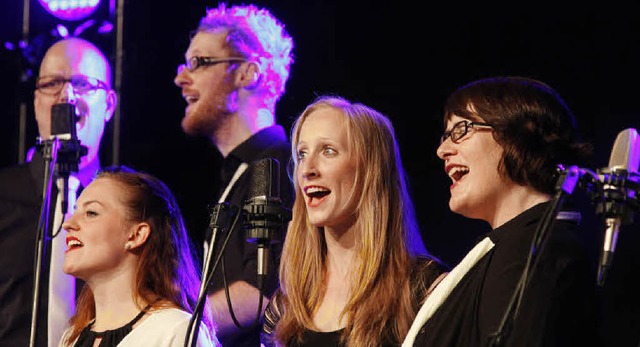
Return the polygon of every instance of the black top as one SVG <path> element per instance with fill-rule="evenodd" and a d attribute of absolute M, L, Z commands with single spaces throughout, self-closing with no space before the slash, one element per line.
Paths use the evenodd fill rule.
<path fill-rule="evenodd" d="M 601 342 L 597 334 L 598 312 L 595 270 L 594 262 L 578 234 L 580 230 L 575 220 L 556 220 L 554 227 L 548 233 L 547 241 L 541 251 L 538 264 L 532 275 L 530 284 L 523 297 L 518 317 L 510 331 L 505 332 L 503 346 L 600 346 Z M 528 258 L 532 239 L 542 216 L 549 206 L 548 202 L 533 207 L 488 234 L 495 245 L 468 271 L 434 314 L 423 326 L 416 338 L 414 346 L 488 346 L 491 337 L 497 330 Z"/>
<path fill-rule="evenodd" d="M 339 342 L 340 336 L 343 329 L 331 332 L 321 332 L 310 330 L 306 330 L 304 333 L 303 340 L 309 342 L 304 344 L 304 346 L 309 347 L 324 347 L 333 346 L 342 347 L 346 347 L 345 345 Z M 290 345 L 293 346 L 299 346 L 297 345 Z"/>
<path fill-rule="evenodd" d="M 223 161 L 221 170 L 220 197 L 239 165 L 243 162 L 249 164 L 254 161 L 265 158 L 274 158 L 278 160 L 280 165 L 280 196 L 284 207 L 291 209 L 294 197 L 294 190 L 286 168 L 290 166 L 291 146 L 283 127 L 278 124 L 264 129 L 254 135 L 234 149 Z M 240 228 L 242 223 L 238 223 L 232 233 L 223 255 L 224 269 L 227 284 L 241 280 L 249 283 L 257 288 L 257 245 L 247 242 L 244 231 Z M 275 290 L 278 282 L 277 274 L 282 241 L 272 245 L 268 263 L 268 270 L 266 279 L 264 283 L 264 295 L 269 298 Z M 259 337 L 260 325 L 252 327 L 241 336 L 217 336 L 223 346 L 231 346 L 238 347 L 249 346 L 254 347 L 259 346 Z M 230 204 L 241 209 L 247 199 L 252 198 L 248 194 L 249 175 L 247 170 L 234 185 L 226 199 Z M 222 266 L 218 265 L 211 282 L 210 291 L 216 291 L 224 288 Z M 226 233 L 218 233 L 216 242 L 215 256 L 219 253 L 223 238 Z M 238 298 L 237 300 L 259 300 L 257 296 L 253 298 Z M 283 227 L 282 238 L 283 242 L 286 228 Z M 207 235 L 206 239 L 210 240 L 211 236 Z M 232 296 L 232 304 L 235 302 Z"/>
<path fill-rule="evenodd" d="M 102 338 L 98 347 L 115 347 L 132 331 L 133 327 L 146 313 L 151 306 L 150 303 L 129 322 L 121 327 L 115 329 L 98 332 L 91 330 L 95 322 L 95 319 L 85 327 L 80 334 L 74 346 L 77 347 L 92 347 L 96 338 Z"/>
<path fill-rule="evenodd" d="M 441 274 L 450 270 L 444 265 L 434 258 L 421 256 L 413 260 L 411 276 L 411 288 L 412 302 L 416 313 L 426 297 L 428 293 L 428 289 Z M 262 330 L 261 342 L 264 346 L 271 347 L 275 346 L 272 335 L 284 309 L 282 302 L 278 297 L 282 294 L 278 289 L 266 308 L 264 318 L 264 324 Z M 343 329 L 331 332 L 322 332 L 306 329 L 303 333 L 303 343 L 288 342 L 287 347 L 347 347 L 340 342 L 340 335 Z M 391 347 L 396 346 L 399 344 L 388 341 L 380 345 L 380 347 Z"/>
<path fill-rule="evenodd" d="M 17 346 L 22 347 L 29 345 L 33 299 L 34 266 L 37 234 L 43 199 L 43 191 L 45 170 L 44 159 L 40 150 L 36 150 L 30 162 L 8 167 L 0 170 L 0 338 L 0 346 L 7 347 Z M 41 288 L 39 296 L 36 336 L 36 346 L 47 346 L 48 288 L 49 276 L 42 275 L 40 279 Z M 51 187 L 48 233 L 59 229 L 62 225 L 53 225 L 58 193 L 54 175 Z M 42 274 L 48 274 L 49 261 L 41 258 Z M 82 287 L 83 282 L 77 279 L 76 284 L 77 292 Z M 51 241 L 45 243 L 47 247 L 44 254 L 50 253 Z M 80 185 L 77 195 L 82 190 Z"/>
<path fill-rule="evenodd" d="M 41 155 L 36 152 L 32 161 L 0 170 L 0 335 L 0 346 L 19 347 L 29 346 L 33 294 L 34 264 L 38 223 L 42 201 L 42 191 L 44 171 L 44 163 Z M 37 346 L 46 346 L 46 324 L 47 314 L 46 289 L 40 293 L 37 338 Z M 41 279 L 42 288 L 47 288 L 48 278 L 44 275 Z M 54 210 L 56 199 L 52 198 L 51 205 Z M 56 185 L 52 184 L 52 190 L 56 190 Z M 53 191 L 53 197 L 58 195 Z"/>

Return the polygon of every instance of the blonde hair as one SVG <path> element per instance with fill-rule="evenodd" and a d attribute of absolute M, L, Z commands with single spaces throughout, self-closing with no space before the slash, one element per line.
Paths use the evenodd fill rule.
<path fill-rule="evenodd" d="M 384 115 L 367 106 L 334 96 L 322 96 L 308 106 L 294 123 L 292 130 L 292 149 L 295 166 L 294 171 L 298 170 L 296 150 L 301 127 L 309 115 L 319 109 L 333 108 L 340 111 L 346 121 L 349 145 L 357 168 L 354 196 L 356 219 L 355 223 L 358 264 L 352 272 L 353 285 L 350 297 L 343 311 L 346 326 L 341 335 L 341 341 L 349 346 L 376 346 L 387 340 L 399 344 L 407 333 L 416 312 L 412 300 L 410 279 L 413 259 L 418 255 L 428 255 L 420 237 L 392 124 Z M 297 174 L 293 173 L 296 197 L 292 210 L 292 218 L 284 243 L 279 274 L 280 278 L 280 290 L 275 299 L 282 305 L 283 311 L 275 330 L 274 338 L 278 343 L 286 345 L 294 341 L 300 342 L 305 329 L 314 329 L 313 317 L 322 302 L 325 290 L 327 248 L 322 229 L 312 226 L 308 219 L 303 194 L 296 181 Z"/>

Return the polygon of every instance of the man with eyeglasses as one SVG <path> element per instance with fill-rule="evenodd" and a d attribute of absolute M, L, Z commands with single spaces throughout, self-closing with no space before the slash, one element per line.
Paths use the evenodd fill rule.
<path fill-rule="evenodd" d="M 100 144 L 106 124 L 111 118 L 116 107 L 117 99 L 115 91 L 111 89 L 111 68 L 107 59 L 99 48 L 82 38 L 67 38 L 54 43 L 46 52 L 41 63 L 34 93 L 34 109 L 40 139 L 44 141 L 50 139 L 52 106 L 56 104 L 73 104 L 77 115 L 76 130 L 79 143 L 87 149 L 86 154 L 80 157 L 77 174 L 72 172 L 70 180 L 79 181 L 80 187 L 87 186 L 100 166 L 99 154 Z M 32 323 L 34 268 L 38 224 L 43 197 L 44 165 L 42 146 L 36 146 L 29 151 L 26 163 L 9 167 L 0 171 L 0 265 L 0 346 L 29 346 Z M 42 286 L 38 308 L 35 346 L 57 346 L 70 317 L 75 311 L 75 281 L 66 283 L 71 277 L 61 272 L 61 264 L 50 264 L 49 275 L 39 280 Z M 66 248 L 65 231 L 61 230 L 51 241 Z M 51 206 L 52 210 L 59 204 L 56 183 L 52 183 Z M 49 221 L 54 231 L 61 227 L 54 221 L 64 219 L 60 212 Z M 48 296 L 50 291 L 61 295 Z M 56 251 L 45 250 L 54 256 Z M 59 282 L 65 290 L 56 287 Z"/>
<path fill-rule="evenodd" d="M 223 3 L 216 8 L 209 9 L 193 35 L 185 55 L 185 63 L 179 66 L 174 82 L 180 88 L 187 105 L 181 125 L 186 135 L 207 136 L 217 148 L 223 158 L 220 170 L 219 195 L 210 203 L 227 202 L 241 209 L 249 196 L 249 176 L 244 170 L 254 161 L 265 158 L 276 158 L 280 164 L 280 197 L 286 209 L 291 207 L 294 195 L 286 170 L 291 154 L 291 148 L 284 128 L 276 123 L 275 108 L 277 102 L 284 92 L 292 61 L 293 40 L 285 30 L 283 24 L 266 9 L 260 9 L 253 5 L 227 7 Z M 218 330 L 217 334 L 223 346 L 259 346 L 260 317 L 277 285 L 278 260 L 284 235 L 272 245 L 263 288 L 257 283 L 257 245 L 248 242 L 240 221 L 235 228 L 217 236 L 214 249 L 208 251 L 210 235 L 205 235 L 205 253 L 211 251 L 214 257 L 220 254 L 224 235 L 229 232 L 231 237 L 224 250 L 222 260 L 215 271 L 209 287 L 209 297 Z"/>

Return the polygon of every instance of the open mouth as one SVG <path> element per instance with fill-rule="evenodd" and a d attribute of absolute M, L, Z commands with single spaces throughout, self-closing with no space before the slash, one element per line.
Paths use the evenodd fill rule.
<path fill-rule="evenodd" d="M 192 104 L 198 101 L 199 98 L 197 96 L 193 95 L 183 95 L 183 97 L 187 103 L 188 105 Z"/>
<path fill-rule="evenodd" d="M 310 187 L 306 188 L 305 193 L 308 197 L 314 198 L 318 198 L 319 199 L 329 194 L 330 190 L 324 188 L 318 187 Z"/>
<path fill-rule="evenodd" d="M 312 186 L 310 187 L 306 187 L 305 189 L 305 193 L 308 198 L 309 198 L 307 202 L 308 206 L 314 206 L 318 204 L 327 196 L 332 192 L 328 189 L 321 187 L 316 186 Z"/>
<path fill-rule="evenodd" d="M 67 242 L 68 251 L 82 247 L 83 245 L 78 239 L 74 238 L 69 238 L 68 237 Z"/>
<path fill-rule="evenodd" d="M 454 183 L 462 179 L 465 175 L 469 173 L 469 168 L 465 166 L 455 166 L 449 170 L 448 174 Z"/>

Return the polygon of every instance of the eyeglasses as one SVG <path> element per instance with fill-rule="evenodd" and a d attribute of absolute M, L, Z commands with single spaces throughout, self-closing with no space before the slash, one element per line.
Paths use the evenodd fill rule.
<path fill-rule="evenodd" d="M 180 64 L 177 69 L 177 73 L 180 74 L 185 68 L 189 71 L 192 72 L 201 67 L 219 64 L 219 63 L 236 62 L 244 62 L 249 60 L 239 57 L 220 58 L 210 57 L 194 56 L 186 60 L 185 64 Z"/>
<path fill-rule="evenodd" d="M 107 90 L 109 88 L 106 83 L 96 78 L 82 75 L 74 75 L 68 78 L 57 76 L 42 76 L 37 79 L 35 89 L 46 95 L 55 95 L 61 92 L 65 83 L 70 83 L 75 94 L 82 95 L 92 93 L 99 89 Z"/>
<path fill-rule="evenodd" d="M 464 120 L 454 124 L 451 130 L 443 132 L 439 143 L 443 143 L 447 138 L 451 138 L 452 142 L 456 143 L 466 135 L 472 129 L 492 129 L 492 126 L 486 123 L 480 122 L 471 122 Z"/>

